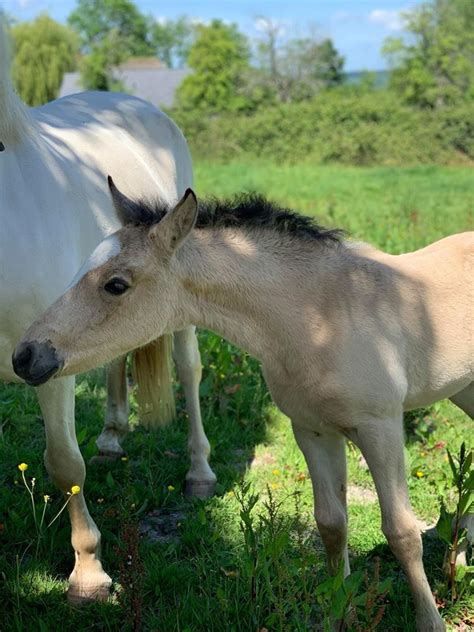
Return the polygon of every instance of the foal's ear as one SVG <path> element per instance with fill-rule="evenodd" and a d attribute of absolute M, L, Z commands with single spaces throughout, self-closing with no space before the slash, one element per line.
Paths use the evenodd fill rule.
<path fill-rule="evenodd" d="M 159 239 L 162 246 L 171 253 L 179 247 L 189 234 L 193 228 L 196 222 L 198 211 L 198 205 L 196 195 L 189 187 L 182 198 L 173 209 L 168 212 L 160 222 L 151 229 L 150 233 L 150 237 Z"/>
<path fill-rule="evenodd" d="M 108 177 L 108 183 L 114 207 L 118 218 L 122 225 L 124 225 L 136 222 L 137 207 L 136 203 L 129 199 L 122 193 L 119 190 L 116 186 L 110 174 Z"/>

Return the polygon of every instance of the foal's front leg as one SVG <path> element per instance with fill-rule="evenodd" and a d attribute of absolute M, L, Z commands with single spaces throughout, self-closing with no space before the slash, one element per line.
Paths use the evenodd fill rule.
<path fill-rule="evenodd" d="M 191 466 L 186 476 L 186 491 L 188 495 L 204 498 L 211 496 L 215 492 L 216 477 L 209 465 L 208 460 L 210 453 L 210 445 L 203 428 L 200 409 L 199 394 L 199 388 L 202 372 L 201 360 L 194 325 L 174 333 L 174 346 L 173 357 L 176 365 L 179 378 L 183 387 L 186 399 L 186 406 L 189 418 L 189 431 L 188 448 L 191 462 Z"/>
<path fill-rule="evenodd" d="M 404 438 L 402 417 L 401 413 L 391 418 L 363 420 L 351 434 L 351 438 L 361 450 L 367 462 L 375 483 L 382 513 L 382 529 L 393 552 L 398 559 L 406 574 L 410 584 L 415 604 L 417 629 L 420 632 L 441 632 L 445 630 L 445 626 L 439 614 L 424 571 L 422 559 L 422 543 L 419 529 L 409 501 L 404 462 Z"/>
<path fill-rule="evenodd" d="M 74 376 L 50 381 L 46 384 L 37 388 L 37 393 L 45 424 L 46 436 L 46 448 L 44 459 L 46 468 L 53 481 L 65 495 L 70 491 L 72 486 L 80 485 L 80 493 L 73 496 L 68 503 L 68 507 L 72 530 L 71 542 L 75 552 L 75 566 L 69 578 L 68 598 L 70 602 L 78 604 L 85 601 L 107 599 L 112 579 L 104 572 L 100 559 L 100 533 L 90 515 L 87 508 L 84 497 L 85 466 L 76 439 L 74 417 Z"/>
<path fill-rule="evenodd" d="M 326 550 L 329 571 L 332 575 L 336 573 L 342 560 L 344 560 L 344 571 L 346 577 L 350 572 L 347 546 L 347 515 L 346 496 L 347 482 L 345 444 L 344 438 L 336 435 L 324 436 L 309 430 L 302 429 L 293 423 L 293 432 L 298 445 L 303 453 L 309 470 L 313 488 L 316 522 Z"/>
<path fill-rule="evenodd" d="M 128 395 L 128 389 L 126 365 L 126 356 L 122 356 L 111 363 L 107 368 L 107 404 L 104 427 L 100 435 L 96 440 L 96 444 L 99 450 L 99 454 L 91 459 L 91 463 L 117 460 L 124 455 L 124 451 L 121 445 L 121 441 L 125 436 L 129 430 L 128 419 L 129 412 Z"/>

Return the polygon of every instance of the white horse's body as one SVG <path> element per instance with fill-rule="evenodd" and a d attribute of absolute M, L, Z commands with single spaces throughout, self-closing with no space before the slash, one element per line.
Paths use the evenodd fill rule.
<path fill-rule="evenodd" d="M 171 206 L 192 182 L 192 168 L 190 154 L 181 132 L 167 116 L 149 104 L 130 96 L 106 93 L 84 93 L 62 99 L 39 108 L 28 110 L 14 92 L 10 81 L 7 43 L 0 21 L 0 380 L 19 381 L 12 369 L 12 352 L 28 325 L 68 287 L 83 262 L 105 236 L 119 227 L 107 187 L 106 176 L 110 172 L 124 186 L 130 181 L 143 198 L 159 197 Z M 64 378 L 36 389 L 45 424 L 46 440 L 45 464 L 53 480 L 64 493 L 75 484 L 82 488 L 85 480 L 85 466 L 77 444 L 74 422 L 74 378 Z M 208 464 L 209 444 L 202 428 L 197 391 L 202 370 L 193 326 L 175 334 L 175 361 L 185 393 L 190 422 L 191 469 L 186 476 L 190 493 L 205 494 L 213 487 L 215 477 Z M 111 582 L 100 563 L 100 534 L 89 514 L 82 491 L 68 503 L 76 563 L 70 579 L 69 594 L 73 601 L 106 596 Z M 97 444 L 104 455 L 120 454 L 119 438 L 127 431 L 127 392 L 125 363 L 124 359 L 111 365 L 108 376 L 109 396 L 104 430 Z"/>
<path fill-rule="evenodd" d="M 86 93 L 62 99 L 30 112 L 38 125 L 33 133 L 16 142 L 0 136 L 6 150 L 0 154 L 0 209 L 2 220 L 0 235 L 0 379 L 18 381 L 11 367 L 11 355 L 16 344 L 31 321 L 65 290 L 83 262 L 105 235 L 117 229 L 118 225 L 108 192 L 105 176 L 110 172 L 120 182 L 134 181 L 144 198 L 155 196 L 157 189 L 163 199 L 172 204 L 192 180 L 191 162 L 185 141 L 176 127 L 165 115 L 141 100 L 121 95 L 102 93 Z M 153 191 L 149 185 L 150 180 L 158 187 Z"/>

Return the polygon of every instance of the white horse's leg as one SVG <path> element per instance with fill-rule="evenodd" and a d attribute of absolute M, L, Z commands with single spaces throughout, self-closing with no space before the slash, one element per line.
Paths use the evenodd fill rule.
<path fill-rule="evenodd" d="M 44 459 L 46 468 L 53 481 L 65 495 L 73 485 L 80 485 L 81 492 L 70 499 L 68 507 L 72 530 L 71 542 L 75 552 L 75 566 L 69 578 L 68 598 L 70 602 L 78 604 L 85 601 L 107 599 L 112 579 L 104 572 L 100 559 L 100 533 L 90 515 L 87 508 L 84 497 L 85 466 L 76 439 L 74 417 L 74 376 L 50 381 L 46 384 L 37 388 L 38 397 L 45 423 L 46 437 L 46 449 Z"/>
<path fill-rule="evenodd" d="M 190 454 L 191 466 L 186 476 L 186 494 L 202 498 L 211 496 L 215 489 L 216 477 L 209 465 L 208 460 L 210 453 L 210 445 L 204 431 L 201 416 L 199 398 L 199 386 L 202 373 L 201 360 L 195 331 L 195 327 L 191 326 L 174 334 L 174 347 L 173 356 L 177 369 L 178 375 L 185 393 L 187 411 L 189 416 L 190 430 L 188 448 Z"/>
<path fill-rule="evenodd" d="M 404 462 L 404 439 L 402 414 L 390 418 L 369 420 L 360 424 L 351 434 L 351 438 L 361 450 L 368 464 L 376 486 L 382 513 L 382 529 L 393 552 L 398 559 L 407 576 L 415 603 L 417 629 L 420 632 L 440 632 L 445 630 L 445 626 L 439 614 L 424 571 L 422 559 L 422 539 L 409 501 Z"/>
<path fill-rule="evenodd" d="M 347 482 L 345 444 L 345 438 L 336 436 L 322 436 L 316 433 L 300 428 L 293 423 L 293 432 L 298 445 L 303 453 L 309 470 L 313 488 L 316 522 L 326 550 L 329 570 L 332 574 L 336 573 L 342 560 L 344 560 L 344 571 L 346 576 L 350 573 L 347 545 L 347 517 L 346 496 Z"/>
<path fill-rule="evenodd" d="M 127 433 L 129 428 L 128 423 L 129 408 L 128 401 L 128 393 L 126 369 L 126 355 L 112 362 L 107 369 L 107 404 L 104 427 L 100 435 L 96 441 L 96 444 L 99 450 L 99 454 L 91 459 L 91 463 L 115 460 L 125 455 L 120 442 Z"/>

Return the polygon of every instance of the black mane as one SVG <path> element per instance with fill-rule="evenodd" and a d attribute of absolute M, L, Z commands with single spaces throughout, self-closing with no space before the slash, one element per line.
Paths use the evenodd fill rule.
<path fill-rule="evenodd" d="M 227 199 L 209 198 L 199 201 L 198 216 L 196 223 L 196 229 L 216 228 L 269 229 L 279 233 L 306 240 L 316 240 L 337 243 L 343 238 L 344 231 L 337 229 L 325 229 L 318 225 L 312 218 L 301 215 L 291 210 L 280 206 L 259 194 L 251 193 L 243 193 Z M 134 204 L 133 215 L 135 224 L 153 225 L 160 222 L 169 209 L 160 204 L 142 201 Z"/>

